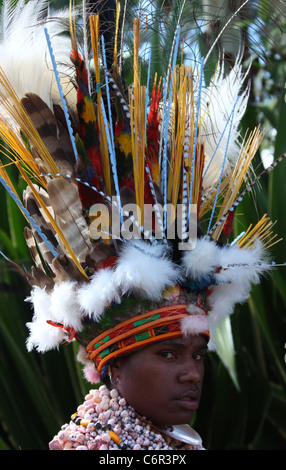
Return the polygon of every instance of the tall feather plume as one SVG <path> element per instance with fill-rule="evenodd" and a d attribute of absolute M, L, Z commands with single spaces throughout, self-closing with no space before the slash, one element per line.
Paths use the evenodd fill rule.
<path fill-rule="evenodd" d="M 88 0 L 87 7 L 87 11 L 90 16 L 97 15 L 99 20 L 99 35 L 104 38 L 105 45 L 106 51 L 106 65 L 108 70 L 112 70 L 114 62 L 115 37 L 117 33 L 116 28 L 116 0 L 104 0 L 103 2 L 99 0 Z"/>
<path fill-rule="evenodd" d="M 225 250 L 217 244 L 223 231 L 228 237 L 232 227 L 231 213 L 236 206 L 236 194 L 245 186 L 249 188 L 248 171 L 263 134 L 258 129 L 246 136 L 242 146 L 238 129 L 248 95 L 240 59 L 234 62 L 232 73 L 224 69 L 221 60 L 210 80 L 208 73 L 212 65 L 213 47 L 206 64 L 192 45 L 192 30 L 186 30 L 189 2 L 166 3 L 159 9 L 151 9 L 140 2 L 138 13 L 132 8 L 132 27 L 125 2 L 123 11 L 112 1 L 103 3 L 112 9 L 112 20 L 100 26 L 102 1 L 84 4 L 84 11 L 99 10 L 84 25 L 85 38 L 90 34 L 95 75 L 89 66 L 90 58 L 85 41 L 85 54 L 81 53 L 74 16 L 70 9 L 70 42 L 66 49 L 71 55 L 71 62 L 68 68 L 65 52 L 61 74 L 67 73 L 66 99 L 74 132 L 78 158 L 75 162 L 57 90 L 53 98 L 54 84 L 53 70 L 48 62 L 49 81 L 44 82 L 50 93 L 45 97 L 36 89 L 27 88 L 19 94 L 10 84 L 10 78 L 0 69 L 1 100 L 2 114 L 9 116 L 9 121 L 3 117 L 0 127 L 1 138 L 12 150 L 7 151 L 7 159 L 16 165 L 27 184 L 23 209 L 31 225 L 24 233 L 36 267 L 27 276 L 33 285 L 47 288 L 47 293 L 34 288 L 32 297 L 50 307 L 45 294 L 51 293 L 53 308 L 49 326 L 59 321 L 71 340 L 75 337 L 74 327 L 81 331 L 85 317 L 77 299 L 88 294 L 90 311 L 100 297 L 100 315 L 111 302 L 120 302 L 119 289 L 124 294 L 140 291 L 155 299 L 160 298 L 164 287 L 178 282 L 188 286 L 188 273 L 194 271 L 191 257 L 205 258 L 205 265 L 196 264 L 197 276 L 191 287 L 196 289 L 214 284 L 219 292 L 236 278 L 227 263 L 229 251 L 235 265 L 239 260 L 239 247 L 244 250 L 244 261 L 252 252 L 253 265 L 263 250 L 254 243 L 260 238 L 267 246 L 274 241 L 270 235 L 272 225 L 266 216 Z M 185 216 L 190 214 L 190 202 L 198 205 L 199 234 L 204 233 L 204 224 L 214 223 L 207 236 L 199 239 L 200 251 L 187 253 L 181 266 L 182 255 L 178 254 L 177 239 L 165 244 L 152 240 L 120 244 L 121 240 L 90 241 L 88 209 L 97 201 L 107 201 L 110 209 L 113 194 L 120 198 L 119 203 L 137 202 L 138 214 L 133 219 L 135 225 L 144 225 L 145 203 L 172 203 L 175 208 L 183 201 L 186 205 Z M 132 86 L 125 82 L 123 56 L 133 62 Z M 38 344 L 33 325 L 31 342 L 45 350 L 50 346 L 44 338 Z M 67 44 L 64 38 L 62 42 L 50 31 L 56 60 L 58 46 Z M 35 15 L 29 14 L 29 21 L 43 19 L 39 1 Z M 160 79 L 160 59 L 165 59 L 167 76 Z M 92 273 L 102 278 L 97 292 L 91 278 Z M 158 47 L 149 52 L 155 34 L 159 38 Z M 189 64 L 183 65 L 186 46 L 194 54 L 186 58 Z M 100 275 L 100 270 L 113 265 L 106 277 Z M 216 46 L 230 25 L 229 21 L 216 42 Z M 153 83 L 150 104 L 148 94 L 149 82 Z M 244 299 L 251 282 L 250 277 L 245 284 Z M 258 278 L 256 267 L 252 266 L 253 280 Z M 46 323 L 48 313 L 41 309 L 42 319 Z M 62 292 L 65 298 L 63 312 L 60 307 Z M 217 265 L 206 255 L 212 251 Z M 155 282 L 161 271 L 165 269 L 159 284 Z M 238 13 L 242 15 L 244 8 L 251 3 L 246 1 Z M 21 13 L 24 6 L 21 0 L 17 12 Z M 143 71 L 147 63 L 147 85 Z M 10 187 L 2 168 L 3 181 Z M 69 307 L 73 310 L 68 325 Z M 121 29 L 121 19 L 128 30 Z M 182 36 L 185 47 L 180 50 Z M 64 338 L 59 336 L 53 345 Z M 94 312 L 88 311 L 89 320 Z M 178 222 L 172 218 L 171 226 Z M 151 271 L 156 264 L 158 271 Z"/>
<path fill-rule="evenodd" d="M 70 56 L 71 60 L 75 67 L 77 84 L 77 108 L 79 123 L 76 138 L 76 142 L 78 153 L 78 159 L 76 167 L 76 174 L 83 182 L 87 182 L 101 190 L 105 191 L 103 176 L 104 176 L 100 149 L 99 133 L 98 124 L 93 103 L 89 91 L 88 78 L 85 64 L 78 50 L 75 26 L 72 19 L 72 11 L 71 13 L 70 28 L 72 48 Z M 84 209 L 89 209 L 96 200 L 94 192 L 90 192 L 83 186 L 79 184 L 80 195 Z"/>
<path fill-rule="evenodd" d="M 97 118 L 99 133 L 101 137 L 100 144 L 105 184 L 105 191 L 110 198 L 111 194 L 111 186 L 110 167 L 109 152 L 108 147 L 107 136 L 105 131 L 103 113 L 101 106 L 102 106 L 102 97 L 101 86 L 97 92 L 97 97 L 96 101 L 97 105 Z M 101 72 L 100 68 L 101 58 L 100 42 L 99 31 L 99 19 L 98 15 L 91 15 L 90 18 L 91 44 L 92 44 L 93 57 L 95 73 L 95 79 L 97 84 L 100 84 L 101 80 Z"/>
<path fill-rule="evenodd" d="M 214 142 L 209 144 L 210 135 L 214 136 L 215 129 L 208 129 L 208 123 L 215 123 L 220 134 L 223 124 L 214 120 L 212 114 L 218 100 L 216 90 L 222 90 L 224 85 L 223 70 L 218 70 L 212 83 L 203 96 L 196 96 L 196 90 L 192 89 L 193 76 L 182 70 L 174 75 L 170 87 L 169 109 L 173 108 L 172 125 L 171 129 L 173 146 L 167 150 L 165 159 L 169 158 L 168 198 L 175 206 L 182 196 L 182 188 L 180 180 L 183 169 L 193 167 L 192 178 L 195 179 L 192 189 L 194 193 L 190 199 L 199 203 L 205 213 L 214 199 L 214 192 L 210 191 L 211 196 L 201 201 L 201 187 L 208 187 L 206 176 L 202 180 L 202 170 L 204 165 L 208 167 L 207 176 L 216 165 L 220 166 Z M 77 139 L 80 161 L 76 169 L 79 178 L 100 190 L 107 190 L 103 182 L 108 181 L 107 174 L 109 163 L 106 138 L 104 142 L 99 140 L 99 135 L 103 135 L 104 124 L 102 120 L 101 103 L 101 95 L 97 101 L 98 113 L 97 117 L 88 89 L 89 84 L 86 76 L 85 65 L 79 55 L 75 28 L 72 20 L 71 25 L 72 49 L 72 60 L 76 66 L 78 86 L 78 109 L 80 124 Z M 146 129 L 143 111 L 146 107 L 145 87 L 140 84 L 139 44 L 140 40 L 140 20 L 135 20 L 134 25 L 134 94 L 130 89 L 131 131 L 133 149 L 132 153 L 134 180 L 134 188 L 138 205 L 140 209 L 142 222 L 145 191 L 144 182 L 148 181 L 145 168 L 145 141 Z M 59 136 L 57 143 L 63 142 L 62 132 L 67 131 L 56 124 L 52 112 L 48 118 L 48 109 L 45 109 L 39 97 L 29 93 L 22 101 L 31 118 L 38 123 L 45 121 L 45 127 L 38 129 L 56 165 L 52 170 L 55 174 L 66 174 L 72 171 L 73 161 L 69 170 L 65 167 L 61 167 L 60 160 L 66 166 L 69 159 L 65 154 L 58 157 L 50 150 Z M 91 25 L 93 53 L 94 52 L 96 80 L 100 80 L 99 62 L 100 52 L 96 50 L 99 43 L 98 21 L 96 26 L 92 17 Z M 241 84 L 239 62 L 226 83 L 229 90 Z M 117 48 L 116 33 L 113 40 L 107 33 L 105 38 L 112 43 L 112 61 L 107 59 L 106 69 L 112 66 L 117 70 L 116 52 Z M 158 161 L 152 163 L 149 169 L 155 184 L 160 178 L 160 166 Z M 179 20 L 183 19 L 184 4 L 177 9 L 176 24 L 176 40 L 180 38 Z M 194 118 L 198 119 L 195 108 L 199 97 L 202 101 L 201 119 L 196 130 L 194 126 Z M 192 162 L 186 159 L 186 147 L 182 144 L 186 139 L 186 132 L 188 133 L 189 147 L 195 156 Z M 238 122 L 242 113 L 247 94 L 243 93 L 240 100 Z M 176 61 L 177 51 L 173 54 L 175 42 L 173 38 L 170 56 Z M 46 173 L 51 171 L 48 162 L 44 160 L 43 164 Z M 85 142 L 92 136 L 93 144 L 89 147 Z M 32 150 L 43 155 L 32 142 Z M 212 153 L 210 166 L 205 157 Z M 197 131 L 199 148 L 194 138 Z M 63 145 L 61 151 L 66 152 L 67 146 Z M 222 181 L 220 192 L 226 187 Z M 236 134 L 234 129 L 233 141 L 235 144 Z M 186 171 L 186 178 L 190 178 L 190 172 Z M 154 195 L 154 188 L 151 181 L 151 189 Z M 110 136 L 113 132 L 111 122 Z M 95 191 L 90 192 L 95 198 Z M 233 148 L 230 144 L 230 155 Z M 147 140 L 147 156 L 149 146 Z M 238 94 L 235 89 L 233 95 Z M 80 192 L 83 185 L 79 185 Z M 95 8 L 99 6 L 96 1 Z M 86 207 L 90 206 L 90 200 Z"/>
<path fill-rule="evenodd" d="M 52 115 L 48 107 L 41 99 L 34 95 L 29 95 L 23 99 L 21 103 L 10 85 L 6 76 L 1 71 L 1 83 L 5 90 L 5 98 L 2 94 L 2 103 L 3 109 L 10 113 L 17 124 L 16 128 L 12 129 L 7 128 L 1 124 L 2 137 L 8 146 L 5 152 L 9 158 L 16 163 L 21 174 L 29 186 L 30 192 L 26 199 L 25 204 L 30 206 L 34 215 L 40 214 L 38 210 L 42 210 L 41 219 L 44 220 L 43 214 L 55 231 L 53 233 L 52 246 L 55 240 L 54 235 L 57 234 L 66 251 L 74 261 L 80 271 L 83 272 L 82 268 L 64 235 L 57 225 L 49 209 L 42 192 L 36 189 L 29 179 L 35 176 L 45 189 L 47 184 L 42 172 L 46 173 L 59 174 L 59 169 L 56 164 L 57 161 L 62 169 L 70 173 L 72 172 L 72 167 L 70 159 L 70 145 L 66 148 L 63 147 L 66 137 L 59 141 L 58 136 L 58 129 L 60 125 Z M 27 113 L 28 112 L 37 124 L 43 139 L 40 136 L 29 117 Z M 46 238 L 45 230 L 42 232 L 38 230 L 38 235 L 44 235 L 44 241 Z M 23 140 L 23 134 L 29 143 L 29 148 Z M 31 207 L 31 194 L 33 194 L 33 207 Z M 46 142 L 51 151 L 50 154 L 45 144 Z M 39 247 L 39 240 L 35 234 L 34 239 L 38 240 Z M 39 223 L 38 227 L 42 226 L 39 218 Z M 26 105 L 27 112 L 23 105 Z M 10 148 L 14 150 L 10 153 Z M 26 206 L 27 213 L 30 214 Z"/>

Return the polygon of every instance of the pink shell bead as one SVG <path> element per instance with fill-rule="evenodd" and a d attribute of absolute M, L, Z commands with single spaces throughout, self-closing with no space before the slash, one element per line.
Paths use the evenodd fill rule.
<path fill-rule="evenodd" d="M 51 450 L 63 450 L 63 445 L 59 443 L 60 442 L 56 439 L 52 440 L 49 444 L 50 451 Z"/>
<path fill-rule="evenodd" d="M 64 431 L 60 431 L 58 434 L 58 438 L 60 442 L 65 442 L 67 440 L 68 436 Z"/>
<path fill-rule="evenodd" d="M 89 400 L 85 402 L 85 411 L 89 410 L 89 409 L 94 407 L 95 404 L 93 399 L 89 399 Z"/>
<path fill-rule="evenodd" d="M 102 444 L 99 449 L 100 450 L 109 450 L 109 448 L 107 444 Z"/>

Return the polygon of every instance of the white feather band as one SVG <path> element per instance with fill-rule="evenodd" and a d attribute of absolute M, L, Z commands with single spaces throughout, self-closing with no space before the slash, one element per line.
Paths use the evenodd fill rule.
<path fill-rule="evenodd" d="M 220 284 L 212 287 L 212 291 L 208 299 L 210 305 L 209 320 L 211 328 L 216 327 L 228 316 L 234 311 L 235 304 L 245 302 L 248 298 L 253 284 L 259 284 L 260 276 L 266 272 L 269 268 L 264 265 L 259 265 L 263 258 L 263 254 L 259 243 L 254 248 L 248 249 L 240 249 L 236 246 L 232 247 L 225 247 L 220 250 L 220 260 L 222 268 L 215 276 Z"/>
<path fill-rule="evenodd" d="M 67 282 L 69 281 L 56 284 L 51 295 L 51 310 L 52 316 L 56 321 L 64 326 L 68 326 L 75 329 L 77 331 L 81 331 L 82 312 L 78 303 L 76 290 L 77 286 L 77 282 Z"/>
<path fill-rule="evenodd" d="M 98 320 L 103 313 L 107 305 L 113 302 L 120 303 L 121 299 L 116 285 L 114 279 L 114 273 L 112 269 L 106 268 L 99 271 L 92 277 L 90 282 L 82 286 L 78 289 L 77 296 L 78 302 L 82 311 L 83 311 L 88 315 L 95 320 Z"/>
<path fill-rule="evenodd" d="M 158 300 L 161 298 L 163 290 L 168 286 L 176 285 L 180 277 L 180 269 L 168 257 L 168 252 L 165 245 L 159 243 L 151 245 L 141 240 L 133 240 L 132 244 L 126 244 L 120 257 L 115 272 L 115 283 L 122 292 L 123 295 L 132 292 L 137 292 L 149 299 Z"/>
<path fill-rule="evenodd" d="M 210 275 L 214 272 L 215 268 L 218 267 L 220 262 L 219 257 L 219 248 L 215 242 L 203 237 L 198 239 L 194 248 L 191 244 L 191 249 L 184 250 L 182 258 L 182 264 L 184 271 L 188 277 L 192 279 L 197 280 Z"/>
<path fill-rule="evenodd" d="M 57 347 L 66 338 L 66 334 L 62 328 L 56 328 L 47 323 L 48 320 L 55 320 L 52 315 L 51 310 L 51 297 L 45 290 L 38 287 L 34 287 L 29 298 L 25 300 L 32 303 L 34 308 L 34 313 L 32 322 L 26 324 L 29 330 L 30 334 L 26 343 L 28 351 L 30 351 L 35 348 L 40 352 L 44 352 Z"/>
<path fill-rule="evenodd" d="M 42 351 L 56 347 L 66 336 L 63 329 L 54 327 L 48 324 L 47 320 L 58 322 L 64 326 L 73 328 L 77 331 L 81 331 L 82 325 L 81 323 L 83 316 L 90 316 L 93 320 L 98 321 L 108 305 L 113 302 L 120 303 L 122 295 L 133 292 L 141 293 L 141 296 L 159 300 L 164 289 L 168 286 L 176 284 L 179 278 L 180 270 L 166 255 L 166 247 L 159 244 L 151 245 L 143 241 L 137 240 L 125 248 L 120 257 L 115 271 L 111 269 L 101 269 L 91 279 L 89 283 L 78 285 L 74 282 L 65 282 L 55 285 L 53 292 L 49 294 L 37 287 L 33 288 L 29 301 L 34 305 L 34 314 L 32 323 L 27 324 L 30 334 L 27 345 L 30 350 L 33 346 Z"/>
<path fill-rule="evenodd" d="M 261 275 L 268 269 L 265 264 L 259 264 L 263 259 L 261 246 L 258 242 L 255 247 L 247 249 L 241 249 L 237 246 L 226 246 L 221 248 L 212 241 L 202 237 L 197 242 L 196 248 L 191 250 L 185 250 L 182 257 L 182 268 L 177 267 L 166 255 L 166 247 L 161 244 L 151 245 L 141 240 L 126 245 L 119 259 L 115 270 L 110 268 L 99 270 L 91 279 L 89 283 L 79 285 L 74 282 L 64 282 L 55 286 L 53 292 L 49 294 L 38 287 L 34 287 L 28 300 L 34 305 L 34 311 L 33 322 L 26 324 L 30 331 L 30 335 L 27 342 L 28 350 L 35 348 L 42 352 L 56 347 L 67 337 L 63 328 L 57 328 L 48 324 L 47 320 L 58 322 L 64 326 L 73 328 L 77 331 L 81 331 L 83 316 L 90 316 L 94 321 L 98 321 L 103 314 L 107 306 L 113 302 L 120 303 L 122 295 L 129 294 L 133 292 L 139 293 L 141 297 L 160 300 L 163 291 L 166 287 L 178 284 L 183 271 L 193 280 L 208 279 L 212 282 L 210 293 L 208 297 L 209 309 L 207 317 L 203 315 L 199 307 L 190 303 L 187 310 L 191 314 L 181 322 L 183 334 L 197 334 L 208 330 L 212 333 L 219 324 L 233 312 L 236 303 L 242 303 L 248 299 L 252 284 L 258 283 Z"/>
<path fill-rule="evenodd" d="M 210 309 L 208 313 L 208 318 L 211 328 L 215 327 L 232 313 L 236 304 L 245 302 L 248 298 L 251 290 L 252 284 L 256 284 L 260 281 L 260 276 L 269 269 L 265 263 L 261 264 L 264 257 L 261 244 L 258 241 L 254 247 L 242 249 L 235 245 L 221 247 L 217 245 L 212 241 L 205 238 L 200 238 L 197 242 L 196 248 L 192 250 L 186 250 L 183 255 L 183 266 L 187 275 L 191 278 L 197 280 L 205 278 L 212 279 L 211 293 L 208 298 Z"/>
<path fill-rule="evenodd" d="M 209 327 L 208 320 L 206 315 L 191 315 L 189 316 L 184 318 L 180 320 L 181 330 L 183 335 L 185 336 L 201 334 L 207 331 L 209 331 Z"/>

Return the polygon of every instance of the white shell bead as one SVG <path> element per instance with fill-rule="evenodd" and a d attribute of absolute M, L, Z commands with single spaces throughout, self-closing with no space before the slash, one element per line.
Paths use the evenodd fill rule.
<path fill-rule="evenodd" d="M 118 391 L 116 389 L 112 389 L 110 393 L 111 398 L 118 398 L 119 394 L 118 396 Z"/>
<path fill-rule="evenodd" d="M 101 437 L 102 440 L 108 443 L 109 442 L 111 441 L 111 436 L 110 438 L 109 434 L 103 434 Z"/>
<path fill-rule="evenodd" d="M 101 402 L 100 406 L 102 410 L 103 411 L 107 411 L 109 407 L 109 402 Z"/>

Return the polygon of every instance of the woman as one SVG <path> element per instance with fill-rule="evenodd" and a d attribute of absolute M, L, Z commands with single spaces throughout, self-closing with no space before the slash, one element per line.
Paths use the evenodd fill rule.
<path fill-rule="evenodd" d="M 167 67 L 166 78 L 161 81 L 155 76 L 149 102 L 146 86 L 140 83 L 140 34 L 143 29 L 138 16 L 133 21 L 133 82 L 125 91 L 125 78 L 118 61 L 120 7 L 118 3 L 114 25 L 112 73 L 107 66 L 104 41 L 99 32 L 99 18 L 97 14 L 90 16 L 90 24 L 93 67 L 89 68 L 89 59 L 85 64 L 79 51 L 75 23 L 70 21 L 71 47 L 67 47 L 67 36 L 57 37 L 57 19 L 47 18 L 44 29 L 42 4 L 18 2 L 15 19 L 18 36 L 23 11 L 28 11 L 33 29 L 25 27 L 25 34 L 30 34 L 31 51 L 36 45 L 38 55 L 45 51 L 40 63 L 37 54 L 35 70 L 41 77 L 41 88 L 36 80 L 18 84 L 17 96 L 12 85 L 17 74 L 13 63 L 11 76 L 7 63 L 1 76 L 2 110 L 0 136 L 14 152 L 8 154 L 28 184 L 21 202 L 3 169 L 0 180 L 20 207 L 29 223 L 25 235 L 34 263 L 31 273 L 18 268 L 31 284 L 30 301 L 35 312 L 29 327 L 28 348 L 45 352 L 65 342 L 77 341 L 80 345 L 79 360 L 84 363 L 84 374 L 93 384 L 108 380 L 108 385 L 91 391 L 86 400 L 50 444 L 51 449 L 197 449 L 203 448 L 200 437 L 187 426 L 199 404 L 203 375 L 202 357 L 207 349 L 215 349 L 216 328 L 233 312 L 235 304 L 247 300 L 251 287 L 270 266 L 262 260 L 269 229 L 268 219 L 264 217 L 252 228 L 230 242 L 236 206 L 249 189 L 245 182 L 262 135 L 258 129 L 240 143 L 238 128 L 247 104 L 248 92 L 242 89 L 245 77 L 238 59 L 229 74 L 225 76 L 222 64 L 218 64 L 209 87 L 203 84 L 204 60 L 199 67 L 175 66 L 180 43 L 175 41 L 173 69 Z M 64 89 L 55 90 L 55 78 L 67 81 Z M 46 91 L 45 99 L 41 97 L 41 89 Z M 120 59 L 127 54 L 121 48 Z M 57 50 L 62 60 L 56 61 Z"/>
<path fill-rule="evenodd" d="M 74 449 L 81 450 L 99 450 L 120 449 L 133 450 L 202 449 L 200 436 L 191 428 L 187 425 L 191 420 L 199 404 L 204 371 L 203 358 L 207 350 L 207 342 L 205 337 L 197 335 L 186 338 L 180 337 L 155 343 L 126 356 L 120 357 L 109 366 L 108 386 L 102 386 L 98 389 L 91 390 L 85 401 L 79 408 L 69 425 L 64 426 L 50 444 L 50 450 Z M 183 424 L 187 426 L 176 426 Z"/>

